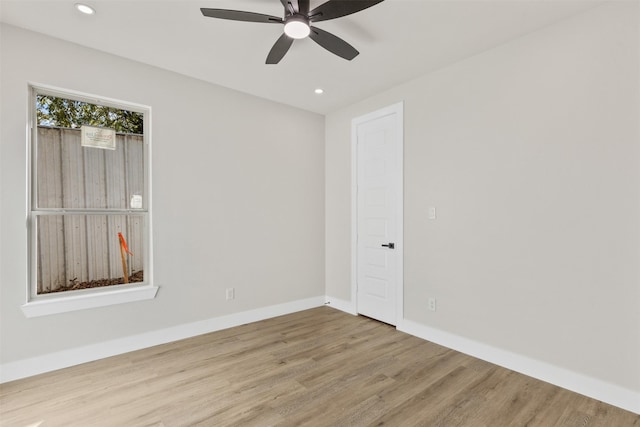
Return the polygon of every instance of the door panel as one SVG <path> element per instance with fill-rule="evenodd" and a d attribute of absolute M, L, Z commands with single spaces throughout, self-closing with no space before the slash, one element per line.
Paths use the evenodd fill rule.
<path fill-rule="evenodd" d="M 357 213 L 356 217 L 357 235 L 356 252 L 357 312 L 393 325 L 396 325 L 396 313 L 398 277 L 398 264 L 403 261 L 399 258 L 397 250 L 382 245 L 397 242 L 399 238 L 397 186 L 401 179 L 401 151 L 398 147 L 398 133 L 396 127 L 399 126 L 397 115 L 392 114 L 357 123 L 355 131 L 357 163 Z"/>

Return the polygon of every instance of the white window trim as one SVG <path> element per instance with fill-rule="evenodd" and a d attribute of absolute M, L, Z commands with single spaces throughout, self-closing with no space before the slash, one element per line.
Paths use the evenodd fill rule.
<path fill-rule="evenodd" d="M 32 225 L 28 226 L 30 252 L 26 293 L 26 302 L 21 308 L 25 316 L 29 318 L 101 307 L 138 301 L 154 299 L 160 287 L 153 286 L 153 263 L 151 179 L 152 174 L 151 165 L 151 107 L 145 105 L 132 103 L 31 82 L 28 84 L 29 107 L 29 134 L 27 147 L 28 177 L 27 181 L 28 203 L 27 210 L 30 220 L 33 220 L 32 215 L 33 192 L 32 181 L 34 170 L 32 155 L 33 138 L 37 128 L 37 120 L 35 116 L 35 94 L 46 94 L 59 97 L 71 97 L 88 102 L 144 113 L 144 142 L 146 146 L 145 167 L 147 172 L 145 182 L 147 220 L 146 235 L 146 248 L 145 276 L 149 279 L 145 285 L 134 285 L 106 287 L 75 291 L 69 291 L 53 295 L 46 295 L 36 296 L 32 289 L 35 270 L 33 255 L 33 248 L 35 236 L 32 236 Z"/>
<path fill-rule="evenodd" d="M 28 302 L 21 306 L 21 308 L 26 317 L 30 318 L 86 309 L 102 307 L 118 304 L 153 299 L 156 295 L 159 288 L 152 285 L 139 286 L 141 287 L 122 289 L 111 289 L 100 292 L 96 292 L 84 294 L 72 294 L 61 297 L 33 300 Z"/>

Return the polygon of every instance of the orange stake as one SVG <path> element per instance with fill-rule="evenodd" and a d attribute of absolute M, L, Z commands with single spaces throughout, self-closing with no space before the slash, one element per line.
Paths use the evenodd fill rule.
<path fill-rule="evenodd" d="M 125 253 L 133 256 L 133 253 L 128 249 L 126 241 L 123 236 L 122 233 L 118 232 L 118 235 L 120 243 L 120 248 L 122 264 L 124 280 L 124 283 L 127 284 L 129 283 L 127 263 Z"/>

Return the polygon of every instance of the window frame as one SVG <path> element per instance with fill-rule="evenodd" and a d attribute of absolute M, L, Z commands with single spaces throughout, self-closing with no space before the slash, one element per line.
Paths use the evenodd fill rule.
<path fill-rule="evenodd" d="M 151 107 L 133 103 L 35 83 L 29 83 L 29 104 L 27 152 L 27 226 L 28 248 L 26 302 L 21 308 L 27 317 L 34 317 L 143 300 L 154 299 L 159 288 L 153 285 L 151 175 Z M 56 208 L 42 208 L 37 205 L 37 196 L 38 126 L 36 101 L 39 94 L 68 99 L 135 112 L 143 114 L 143 164 L 144 170 L 143 209 L 134 209 Z M 67 215 L 65 214 L 102 215 L 134 215 L 143 217 L 143 250 L 144 282 L 43 294 L 37 294 L 38 251 L 37 243 L 37 218 L 46 215 Z"/>

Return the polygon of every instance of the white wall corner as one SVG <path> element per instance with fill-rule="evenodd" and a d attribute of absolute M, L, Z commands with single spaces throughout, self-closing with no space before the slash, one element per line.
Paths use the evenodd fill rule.
<path fill-rule="evenodd" d="M 552 384 L 635 413 L 640 415 L 640 391 L 636 391 L 625 388 L 560 367 L 501 349 L 412 321 L 404 319 L 397 329 L 423 339 L 469 355 Z"/>
<path fill-rule="evenodd" d="M 84 363 L 187 338 L 296 312 L 322 306 L 325 302 L 325 296 L 319 296 L 232 314 L 158 330 L 81 347 L 74 348 L 31 358 L 0 364 L 0 383 L 7 382 Z"/>
<path fill-rule="evenodd" d="M 326 296 L 325 301 L 325 305 L 330 307 L 353 315 L 357 315 L 355 304 L 351 301 L 349 301 L 329 296 Z"/>

